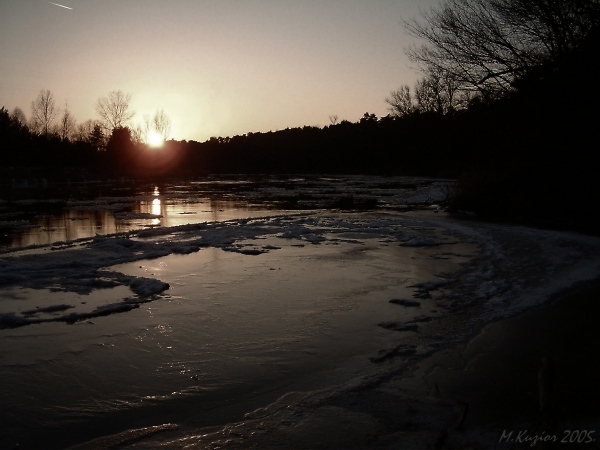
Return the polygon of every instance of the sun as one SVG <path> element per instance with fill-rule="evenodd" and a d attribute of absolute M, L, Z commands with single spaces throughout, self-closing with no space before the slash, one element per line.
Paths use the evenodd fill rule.
<path fill-rule="evenodd" d="M 164 139 L 162 135 L 153 130 L 148 133 L 147 139 L 147 143 L 150 147 L 157 148 L 162 147 L 164 143 Z"/>

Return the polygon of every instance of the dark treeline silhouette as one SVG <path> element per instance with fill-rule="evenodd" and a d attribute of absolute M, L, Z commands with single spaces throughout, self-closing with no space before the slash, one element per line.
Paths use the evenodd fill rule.
<path fill-rule="evenodd" d="M 428 133 L 426 129 L 433 124 L 435 118 L 413 117 L 398 121 L 388 116 L 378 120 L 374 115 L 366 113 L 358 123 L 343 122 L 323 128 L 311 127 L 296 128 L 264 133 L 249 133 L 243 136 L 221 139 L 214 138 L 204 143 L 187 142 L 187 147 L 193 167 L 201 167 L 212 173 L 306 173 L 361 174 L 414 174 L 447 175 L 455 173 L 444 153 L 435 151 L 434 159 L 428 158 L 426 149 L 433 150 L 439 148 L 437 144 L 442 142 L 441 135 Z"/>
<path fill-rule="evenodd" d="M 45 136 L 32 133 L 15 121 L 4 108 L 0 113 L 0 136 L 4 149 L 0 156 L 1 167 L 51 169 L 46 176 L 60 178 L 60 168 L 82 168 L 81 173 L 88 178 L 124 176 L 135 177 L 170 177 L 233 173 L 303 173 L 456 175 L 459 167 L 447 146 L 456 118 L 424 114 L 401 118 L 387 116 L 382 118 L 366 113 L 360 121 L 353 123 L 346 121 L 322 128 L 312 127 L 291 128 L 274 132 L 255 133 L 223 138 L 212 138 L 205 142 L 168 140 L 161 149 L 154 149 L 145 144 L 137 142 L 133 132 L 127 127 L 115 128 L 103 149 L 97 151 L 91 140 L 77 141 L 62 139 L 55 135 Z"/>
<path fill-rule="evenodd" d="M 97 150 L 90 142 L 62 140 L 57 134 L 38 134 L 31 131 L 27 125 L 23 124 L 16 118 L 8 113 L 3 107 L 0 111 L 0 182 L 4 182 L 8 179 L 23 177 L 41 177 L 49 179 L 63 179 L 72 177 L 85 179 L 90 177 L 87 172 L 96 173 L 102 155 Z"/>
<path fill-rule="evenodd" d="M 412 59 L 423 66 L 424 78 L 417 83 L 414 97 L 407 85 L 388 96 L 391 114 L 380 118 L 368 113 L 355 123 L 343 121 L 321 128 L 305 127 L 216 138 L 204 142 L 168 140 L 162 149 L 155 150 L 140 142 L 139 134 L 125 126 L 115 126 L 108 140 L 101 138 L 102 131 L 96 127 L 94 136 L 71 140 L 30 130 L 4 108 L 0 112 L 0 131 L 2 179 L 18 173 L 44 173 L 47 178 L 89 179 L 96 177 L 188 177 L 209 174 L 310 173 L 452 176 L 460 181 L 450 209 L 475 211 L 481 217 L 598 232 L 598 228 L 589 217 L 593 201 L 600 192 L 597 158 L 600 94 L 596 82 L 600 49 L 600 9 L 598 0 L 449 0 L 419 23 L 406 26 L 429 44 L 412 50 Z M 455 45 L 452 55 L 439 50 Z M 471 43 L 464 36 L 474 37 Z"/>
<path fill-rule="evenodd" d="M 596 232 L 600 230 L 590 217 L 590 200 L 600 192 L 597 171 L 597 133 L 599 92 L 596 83 L 600 50 L 600 0 L 447 0 L 421 18 L 404 24 L 410 33 L 423 40 L 424 44 L 409 49 L 408 55 L 425 72 L 425 79 L 416 85 L 416 103 L 407 101 L 408 86 L 394 92 L 388 101 L 397 114 L 411 110 L 415 105 L 453 112 L 466 105 L 467 111 L 455 131 L 462 133 L 466 154 L 456 150 L 461 138 L 453 140 L 450 147 L 457 156 L 465 157 L 459 189 L 452 205 L 453 209 L 469 209 L 486 218 L 516 220 L 548 226 L 558 226 Z M 420 102 L 419 93 L 427 99 L 433 91 L 436 101 Z"/>

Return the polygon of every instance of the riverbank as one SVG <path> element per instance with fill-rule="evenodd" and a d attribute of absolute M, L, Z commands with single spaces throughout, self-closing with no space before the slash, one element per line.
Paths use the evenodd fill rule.
<path fill-rule="evenodd" d="M 583 283 L 557 295 L 550 303 L 512 318 L 490 325 L 466 346 L 445 354 L 436 355 L 434 369 L 427 368 L 424 378 L 429 386 L 437 386 L 442 397 L 469 407 L 461 428 L 448 431 L 447 448 L 461 447 L 488 448 L 530 448 L 536 437 L 543 438 L 554 435 L 559 439 L 555 444 L 559 448 L 575 448 L 566 444 L 580 443 L 578 448 L 598 448 L 600 429 L 600 413 L 597 407 L 600 401 L 598 382 L 600 378 L 600 362 L 595 355 L 600 347 L 600 335 L 597 328 L 600 315 L 600 278 L 591 282 Z M 544 418 L 540 410 L 540 383 L 552 383 L 552 390 L 543 394 L 551 397 L 551 417 Z M 542 371 L 543 359 L 553 361 L 554 376 Z"/>
<path fill-rule="evenodd" d="M 597 383 L 600 378 L 600 364 L 595 354 L 600 345 L 600 336 L 597 332 L 597 320 L 600 315 L 600 279 L 575 286 L 559 294 L 548 303 L 517 316 L 490 325 L 468 343 L 423 359 L 413 367 L 412 373 L 391 371 L 388 377 L 376 382 L 365 380 L 354 387 L 322 399 L 317 394 L 284 407 L 286 401 L 250 415 L 248 421 L 208 430 L 204 433 L 174 442 L 161 442 L 168 447 L 185 448 L 445 448 L 598 448 L 600 415 L 596 406 L 600 400 Z M 553 430 L 545 425 L 539 410 L 538 374 L 543 358 L 551 358 L 555 366 L 552 396 L 556 426 Z M 556 436 L 557 442 L 541 442 Z"/>

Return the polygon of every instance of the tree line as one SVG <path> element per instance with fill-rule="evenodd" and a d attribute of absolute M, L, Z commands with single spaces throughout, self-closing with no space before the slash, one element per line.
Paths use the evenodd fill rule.
<path fill-rule="evenodd" d="M 0 153 L 0 181 L 13 178 L 22 174 L 26 177 L 36 173 L 44 178 L 59 179 L 67 178 L 86 179 L 95 177 L 118 176 L 130 174 L 130 170 L 119 172 L 121 156 L 115 156 L 115 142 L 122 142 L 121 136 L 125 129 L 133 144 L 144 148 L 150 134 L 154 134 L 165 140 L 171 136 L 171 119 L 162 108 L 157 109 L 154 116 L 144 115 L 141 122 L 134 126 L 131 121 L 135 114 L 130 107 L 131 95 L 118 90 L 109 92 L 107 96 L 98 98 L 96 109 L 99 119 L 77 123 L 66 102 L 63 109 L 58 107 L 53 93 L 47 89 L 42 89 L 31 104 L 31 112 L 29 119 L 20 107 L 15 107 L 10 113 L 4 106 L 0 110 L 0 142 L 2 146 Z"/>
<path fill-rule="evenodd" d="M 18 127 L 33 135 L 58 138 L 63 141 L 71 141 L 90 142 L 98 149 L 104 148 L 114 129 L 127 127 L 131 130 L 135 139 L 139 142 L 145 142 L 149 133 L 154 132 L 162 136 L 165 140 L 170 137 L 171 129 L 171 119 L 162 108 L 157 109 L 153 117 L 144 114 L 142 122 L 133 127 L 130 122 L 136 113 L 130 109 L 131 95 L 118 90 L 109 92 L 107 96 L 99 98 L 96 105 L 96 110 L 100 118 L 96 120 L 87 120 L 78 124 L 69 108 L 67 102 L 62 110 L 58 107 L 53 93 L 47 89 L 42 89 L 31 104 L 31 114 L 29 120 L 21 107 L 15 107 L 11 113 L 4 109 L 3 113 L 14 127 Z"/>
<path fill-rule="evenodd" d="M 9 144 L 1 156 L 3 164 L 24 165 L 51 160 L 52 165 L 82 165 L 90 176 L 194 176 L 209 173 L 349 173 L 448 176 L 461 180 L 451 207 L 473 211 L 484 217 L 533 221 L 581 228 L 586 220 L 589 196 L 599 194 L 596 157 L 599 92 L 597 88 L 597 56 L 600 52 L 600 0 L 447 0 L 418 19 L 403 23 L 407 31 L 421 40 L 406 51 L 423 75 L 414 87 L 402 85 L 386 97 L 390 113 L 383 118 L 367 112 L 354 124 L 333 114 L 325 127 L 304 127 L 227 137 L 214 137 L 205 142 L 168 140 L 161 152 L 150 152 L 144 142 L 144 131 L 169 129 L 170 122 L 162 110 L 136 127 L 130 126 L 129 96 L 117 90 L 98 101 L 97 110 L 102 120 L 71 138 L 65 130 L 70 129 L 66 106 L 58 123 L 58 132 L 46 123 L 53 109 L 44 107 L 47 92 L 41 92 L 28 126 L 21 111 L 0 111 L 0 140 Z M 36 141 L 35 150 L 28 158 L 23 143 Z M 46 156 L 60 147 L 63 156 Z"/>

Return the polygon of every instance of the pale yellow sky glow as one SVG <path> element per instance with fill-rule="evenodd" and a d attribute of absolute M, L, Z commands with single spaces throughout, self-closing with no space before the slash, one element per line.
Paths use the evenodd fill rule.
<path fill-rule="evenodd" d="M 413 84 L 420 75 L 410 68 L 403 49 L 411 43 L 400 23 L 402 19 L 418 16 L 420 10 L 438 4 L 438 0 L 74 0 L 53 3 L 39 0 L 0 0 L 0 105 L 10 110 L 18 106 L 29 116 L 31 103 L 41 89 L 51 89 L 60 108 L 67 104 L 78 122 L 98 118 L 95 109 L 97 99 L 116 89 L 132 94 L 133 126 L 162 107 L 172 121 L 171 138 L 203 141 L 213 136 L 225 136 L 308 125 L 328 126 L 330 115 L 356 122 L 366 111 L 382 116 L 388 113 L 384 97 L 403 84 Z"/>

